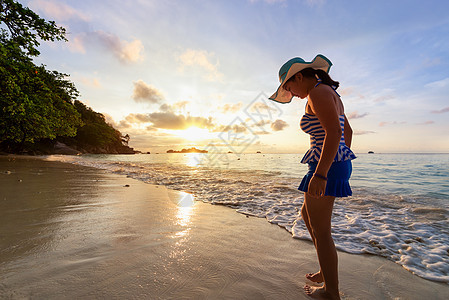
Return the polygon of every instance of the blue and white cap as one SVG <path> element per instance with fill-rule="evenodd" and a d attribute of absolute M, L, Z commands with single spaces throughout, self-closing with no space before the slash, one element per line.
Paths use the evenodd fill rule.
<path fill-rule="evenodd" d="M 320 69 L 328 73 L 330 68 L 332 65 L 331 61 L 323 55 L 319 54 L 310 62 L 306 62 L 301 58 L 297 57 L 293 58 L 288 61 L 280 68 L 279 73 L 279 77 L 280 85 L 277 90 L 269 99 L 275 101 L 282 103 L 289 103 L 293 97 L 291 93 L 283 89 L 285 82 L 297 73 L 302 70 L 307 68 Z"/>

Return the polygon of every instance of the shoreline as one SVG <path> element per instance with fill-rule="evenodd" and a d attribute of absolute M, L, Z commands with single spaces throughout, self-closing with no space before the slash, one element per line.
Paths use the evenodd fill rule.
<path fill-rule="evenodd" d="M 78 298 L 140 298 L 163 299 L 196 298 L 221 299 L 280 299 L 309 299 L 301 289 L 308 282 L 303 275 L 317 270 L 315 251 L 311 242 L 295 239 L 282 228 L 255 217 L 247 217 L 225 206 L 216 206 L 192 200 L 188 194 L 145 183 L 101 170 L 59 162 L 50 162 L 37 157 L 0 156 L 0 198 L 3 202 L 0 207 L 1 265 L 0 294 L 13 298 Z M 378 299 L 393 298 L 422 299 L 430 296 L 434 299 L 446 299 L 449 294 L 449 285 L 423 279 L 411 273 L 395 263 L 380 257 L 360 254 L 354 255 L 338 251 L 339 258 L 340 286 L 344 299 Z M 259 229 L 267 233 L 262 238 L 251 233 Z"/>

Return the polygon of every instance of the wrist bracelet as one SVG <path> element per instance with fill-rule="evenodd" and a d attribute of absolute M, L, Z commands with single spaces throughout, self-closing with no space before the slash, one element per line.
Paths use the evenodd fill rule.
<path fill-rule="evenodd" d="M 326 181 L 327 181 L 327 177 L 324 176 L 317 173 L 313 173 L 315 174 L 313 176 L 317 177 Z"/>

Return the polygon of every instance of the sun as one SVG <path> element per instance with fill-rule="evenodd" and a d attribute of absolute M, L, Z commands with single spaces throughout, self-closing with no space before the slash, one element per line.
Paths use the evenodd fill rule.
<path fill-rule="evenodd" d="M 186 129 L 181 131 L 179 135 L 189 141 L 196 141 L 203 140 L 208 138 L 210 134 L 208 130 L 203 128 L 194 127 L 190 127 Z"/>

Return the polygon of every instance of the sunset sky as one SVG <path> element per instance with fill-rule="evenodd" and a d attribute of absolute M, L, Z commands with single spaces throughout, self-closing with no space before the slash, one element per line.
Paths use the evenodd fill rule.
<path fill-rule="evenodd" d="M 50 69 L 69 74 L 81 94 L 80 100 L 107 117 L 108 121 L 123 133 L 131 135 L 130 146 L 142 151 L 162 152 L 190 147 L 205 148 L 213 144 L 223 151 L 302 153 L 309 147 L 309 137 L 299 129 L 299 120 L 304 111 L 305 101 L 296 98 L 289 104 L 277 104 L 266 99 L 278 88 L 278 68 L 290 58 L 298 56 L 310 61 L 317 54 L 324 54 L 334 63 L 329 74 L 339 82 L 346 113 L 355 132 L 353 148 L 356 153 L 374 152 L 449 152 L 449 1 L 405 1 L 255 0 L 201 1 L 119 0 L 32 0 L 21 2 L 48 20 L 55 20 L 57 24 L 66 28 L 69 42 L 41 43 L 41 54 L 35 61 L 46 65 Z"/>

